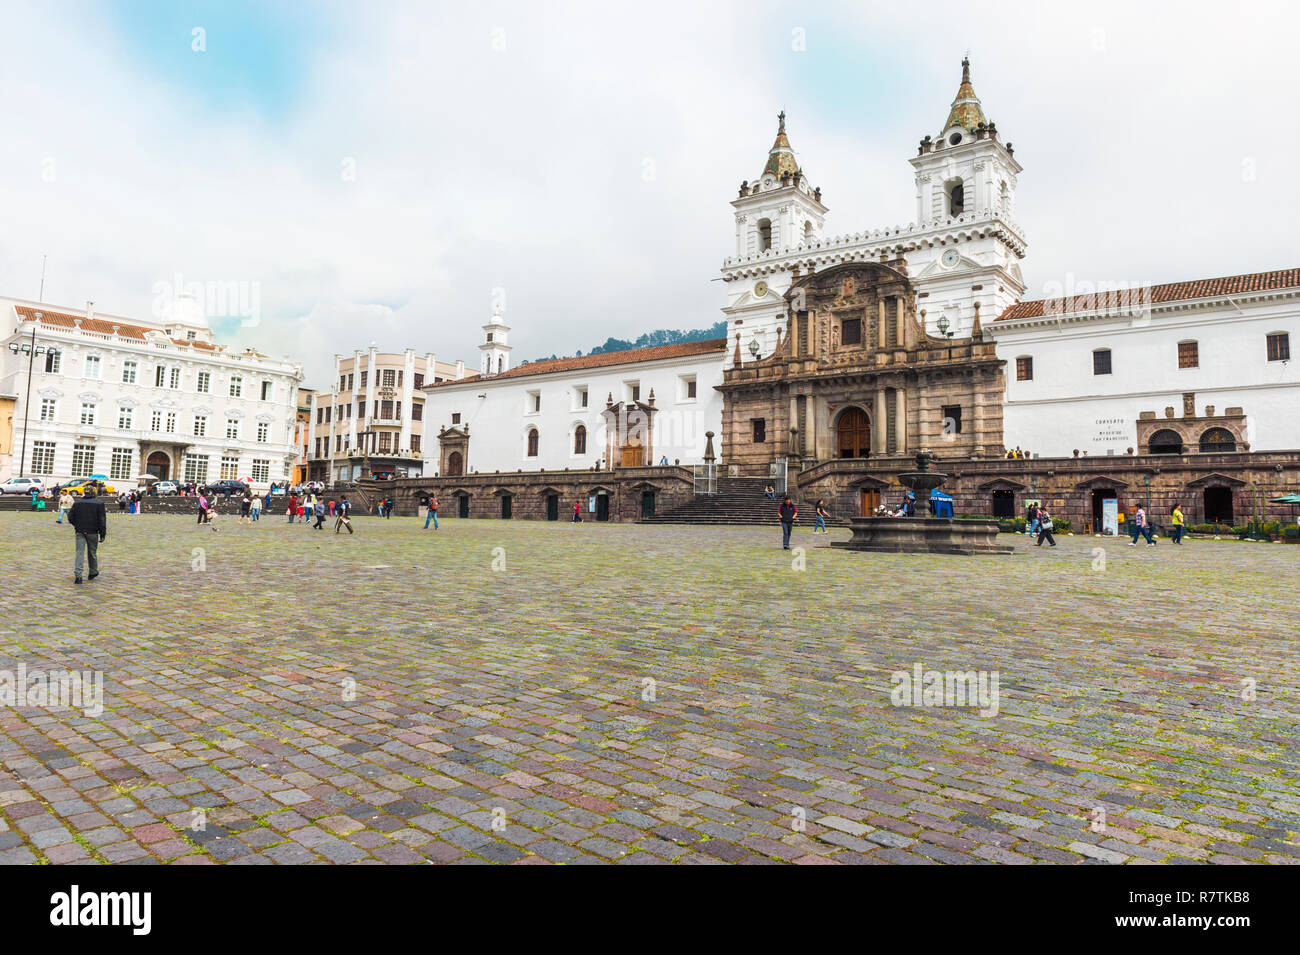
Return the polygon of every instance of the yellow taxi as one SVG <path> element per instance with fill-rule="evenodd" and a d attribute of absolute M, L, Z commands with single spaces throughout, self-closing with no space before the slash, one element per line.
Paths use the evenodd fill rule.
<path fill-rule="evenodd" d="M 112 485 L 105 482 L 88 478 L 75 478 L 60 486 L 59 491 L 66 491 L 75 496 L 84 496 L 88 485 L 94 485 L 96 495 L 112 495 L 117 493 Z"/>

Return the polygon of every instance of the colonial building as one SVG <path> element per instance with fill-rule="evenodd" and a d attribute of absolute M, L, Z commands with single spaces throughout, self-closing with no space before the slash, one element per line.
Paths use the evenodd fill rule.
<path fill-rule="evenodd" d="M 433 353 L 418 355 L 410 348 L 401 353 L 380 353 L 373 344 L 367 351 L 357 351 L 351 356 L 335 356 L 335 374 L 330 390 L 319 390 L 312 395 L 309 415 L 311 428 L 307 446 L 308 480 L 349 481 L 361 478 L 420 477 L 425 453 L 425 386 L 464 377 L 464 363 L 437 362 Z"/>
<path fill-rule="evenodd" d="M 249 478 L 259 487 L 290 476 L 295 398 L 302 376 L 300 364 L 274 359 L 251 349 L 236 350 L 217 344 L 197 301 L 179 295 L 165 318 L 145 320 L 95 313 L 91 303 L 81 312 L 15 299 L 0 299 L 0 330 L 5 342 L 0 354 L 0 392 L 18 395 L 14 423 L 17 452 L 13 472 L 59 480 L 99 473 L 134 486 L 136 476 L 146 472 L 158 478 L 200 482 Z M 27 357 L 8 346 L 33 343 L 45 351 L 34 364 L 29 384 Z"/>
<path fill-rule="evenodd" d="M 667 463 L 701 464 L 708 445 L 708 432 L 718 430 L 724 398 L 716 389 L 721 382 L 724 343 L 723 339 L 529 363 L 512 368 L 509 364 L 508 327 L 499 311 L 485 325 L 479 374 L 426 385 L 425 419 L 435 435 L 437 447 L 431 447 L 424 473 L 451 476 L 479 472 L 625 468 Z"/>

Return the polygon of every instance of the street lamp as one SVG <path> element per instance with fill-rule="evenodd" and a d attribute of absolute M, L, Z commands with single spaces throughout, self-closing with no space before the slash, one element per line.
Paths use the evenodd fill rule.
<path fill-rule="evenodd" d="M 30 396 L 34 358 L 42 354 L 52 357 L 59 355 L 59 350 L 52 346 L 36 346 L 36 331 L 43 314 L 36 312 L 29 342 L 9 342 L 9 348 L 14 355 L 25 354 L 29 360 L 24 408 L 22 448 L 20 454 L 19 465 L 15 475 L 20 477 L 24 475 L 25 454 L 30 406 Z"/>
<path fill-rule="evenodd" d="M 948 342 L 948 360 L 951 360 L 951 342 L 954 333 L 949 329 L 953 326 L 945 314 L 940 316 L 937 322 L 937 327 L 941 334 L 947 338 Z"/>

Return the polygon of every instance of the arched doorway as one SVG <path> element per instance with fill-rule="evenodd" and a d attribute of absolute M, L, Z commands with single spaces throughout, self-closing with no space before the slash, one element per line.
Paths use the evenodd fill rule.
<path fill-rule="evenodd" d="M 154 451 L 148 457 L 146 463 L 146 472 L 161 480 L 165 480 L 169 478 L 170 462 L 170 458 L 165 452 L 159 451 Z"/>
<path fill-rule="evenodd" d="M 463 457 L 459 451 L 453 451 L 448 455 L 446 473 L 447 476 L 460 476 L 463 472 Z"/>
<path fill-rule="evenodd" d="M 1204 453 L 1211 452 L 1232 452 L 1236 450 L 1236 441 L 1231 432 L 1222 428 L 1210 428 L 1200 436 L 1200 451 Z"/>
<path fill-rule="evenodd" d="M 867 414 L 862 408 L 850 407 L 841 413 L 836 424 L 838 458 L 867 458 L 870 453 L 871 431 L 870 422 Z"/>

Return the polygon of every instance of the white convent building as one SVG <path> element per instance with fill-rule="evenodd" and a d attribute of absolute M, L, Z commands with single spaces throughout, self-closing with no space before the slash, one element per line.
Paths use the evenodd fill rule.
<path fill-rule="evenodd" d="M 722 408 L 711 392 L 727 366 L 770 356 L 788 322 L 785 294 L 798 277 L 844 263 L 904 258 L 918 315 L 932 337 L 969 336 L 976 330 L 994 341 L 1005 364 L 1004 444 L 1044 456 L 1124 454 L 1128 452 L 1300 448 L 1300 377 L 1290 359 L 1290 334 L 1300 332 L 1300 269 L 1176 283 L 1098 295 L 1104 289 L 1060 287 L 1061 298 L 1026 301 L 1021 262 L 1027 251 L 1025 232 L 1016 220 L 1016 188 L 1022 168 L 974 91 L 968 60 L 963 60 L 960 86 L 939 132 L 922 138 L 912 164 L 917 219 L 910 224 L 837 235 L 826 233 L 828 207 L 820 188 L 812 187 L 787 137 L 784 113 L 761 175 L 742 183 L 733 205 L 736 249 L 722 262 L 728 339 L 683 354 L 655 349 L 534 364 L 510 369 L 508 331 L 499 313 L 485 325 L 479 376 L 428 389 L 429 433 L 444 429 L 446 451 L 425 465 L 429 475 L 452 463 L 479 471 L 573 467 L 609 456 L 604 442 L 590 442 L 607 400 L 624 403 L 654 387 L 660 408 L 691 401 L 690 426 L 681 429 L 666 457 L 692 464 L 702 459 L 705 431 L 721 432 Z M 686 381 L 695 381 L 692 399 L 682 399 Z M 715 450 L 725 464 L 727 450 L 715 441 Z"/>
<path fill-rule="evenodd" d="M 91 302 L 77 310 L 22 300 L 0 298 L 0 393 L 15 395 L 13 475 L 44 477 L 48 482 L 103 473 L 118 490 L 135 487 L 138 474 L 194 483 L 250 478 L 259 490 L 289 477 L 295 453 L 292 434 L 302 370 L 299 363 L 268 357 L 251 348 L 240 350 L 219 345 L 196 298 L 178 294 L 163 317 L 143 319 L 96 313 Z M 33 346 L 41 352 L 30 361 L 28 352 Z"/>

